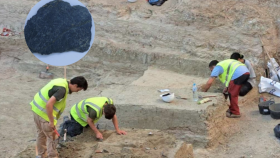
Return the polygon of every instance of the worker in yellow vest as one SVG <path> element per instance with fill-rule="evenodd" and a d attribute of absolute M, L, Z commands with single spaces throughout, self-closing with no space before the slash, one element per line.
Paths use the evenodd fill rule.
<path fill-rule="evenodd" d="M 81 90 L 87 90 L 88 84 L 85 78 L 81 76 L 72 78 L 69 82 L 65 79 L 60 78 L 51 80 L 48 84 L 43 87 L 34 97 L 33 101 L 30 102 L 33 113 L 36 126 L 37 130 L 37 138 L 36 140 L 38 152 L 38 157 L 45 157 L 46 155 L 51 158 L 55 158 L 59 156 L 58 155 L 53 135 L 57 121 L 61 115 L 65 108 L 67 96 L 73 92 L 77 92 Z"/>
<path fill-rule="evenodd" d="M 63 129 L 67 129 L 67 135 L 69 135 L 72 137 L 80 134 L 83 132 L 83 128 L 88 126 L 93 130 L 96 135 L 97 140 L 98 139 L 103 139 L 103 135 L 100 132 L 95 125 L 102 116 L 105 115 L 105 118 L 110 120 L 111 118 L 113 123 L 116 130 L 117 134 L 124 135 L 126 134 L 126 132 L 119 129 L 117 117 L 115 113 L 116 113 L 116 109 L 113 103 L 113 100 L 109 98 L 105 97 L 92 97 L 94 98 L 89 98 L 81 101 L 74 105 L 72 107 L 70 112 L 71 120 L 65 122 L 64 126 L 63 124 Z"/>
<path fill-rule="evenodd" d="M 220 62 L 216 60 L 211 61 L 209 64 L 209 68 L 211 72 L 211 76 L 203 88 L 206 93 L 211 86 L 216 77 L 219 77 L 220 81 L 225 85 L 225 88 L 223 92 L 225 95 L 227 92 L 230 100 L 230 104 L 229 108 L 226 112 L 226 116 L 230 118 L 237 118 L 241 117 L 238 105 L 238 98 L 240 90 L 242 85 L 246 83 L 250 76 L 249 70 L 247 69 L 246 65 L 236 60 L 232 59 L 228 59 Z"/>

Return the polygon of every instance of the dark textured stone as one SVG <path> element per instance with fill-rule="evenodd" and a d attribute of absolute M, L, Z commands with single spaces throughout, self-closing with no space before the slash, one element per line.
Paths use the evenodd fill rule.
<path fill-rule="evenodd" d="M 28 46 L 32 53 L 36 52 L 37 53 L 44 54 L 59 53 L 69 51 L 84 52 L 88 50 L 90 46 L 91 36 L 92 19 L 90 14 L 88 10 L 84 7 L 80 6 L 72 6 L 67 2 L 60 0 L 56 0 L 46 4 L 40 8 L 37 12 L 27 23 L 24 29 L 25 38 Z"/>

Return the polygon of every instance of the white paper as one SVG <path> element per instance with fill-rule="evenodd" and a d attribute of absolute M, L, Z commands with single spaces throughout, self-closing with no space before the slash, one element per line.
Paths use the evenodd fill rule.
<path fill-rule="evenodd" d="M 157 91 L 161 92 L 169 92 L 171 90 L 167 89 L 164 89 L 160 90 Z"/>

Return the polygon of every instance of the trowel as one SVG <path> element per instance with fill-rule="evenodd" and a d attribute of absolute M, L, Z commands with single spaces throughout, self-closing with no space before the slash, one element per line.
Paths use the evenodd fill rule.
<path fill-rule="evenodd" d="M 178 99 L 182 99 L 186 100 L 188 99 L 180 96 L 174 96 Z"/>
<path fill-rule="evenodd" d="M 206 96 L 198 95 L 198 98 L 201 99 L 212 97 L 218 97 L 216 96 Z"/>
<path fill-rule="evenodd" d="M 97 141 L 102 142 L 103 142 L 103 139 L 97 138 L 96 137 Z"/>
<path fill-rule="evenodd" d="M 65 143 L 66 141 L 67 129 L 64 129 L 64 133 L 63 140 L 61 143 L 60 140 L 62 137 L 57 131 L 56 128 L 54 132 L 54 138 L 56 142 L 57 140 L 57 142 L 58 147 L 66 147 Z"/>

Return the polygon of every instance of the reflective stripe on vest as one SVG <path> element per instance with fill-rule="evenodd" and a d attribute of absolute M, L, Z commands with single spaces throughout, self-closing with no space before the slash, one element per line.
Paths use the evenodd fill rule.
<path fill-rule="evenodd" d="M 39 91 L 35 94 L 34 98 L 34 102 L 33 99 L 30 103 L 32 110 L 33 111 L 38 115 L 45 120 L 49 122 L 50 121 L 47 112 L 47 104 L 50 99 L 49 95 L 48 94 L 49 90 L 53 88 L 53 86 L 57 86 L 64 87 L 66 90 L 64 98 L 63 98 L 59 101 L 55 101 L 54 105 L 52 107 L 52 113 L 53 117 L 55 117 L 54 121 L 54 125 L 56 125 L 59 118 L 64 110 L 66 105 L 66 101 L 69 89 L 69 87 L 66 79 L 59 78 L 57 79 L 52 80 Z M 35 100 L 36 106 L 34 103 Z"/>
<path fill-rule="evenodd" d="M 100 107 L 95 104 L 94 104 L 90 102 L 85 102 L 85 99 L 82 103 L 81 108 L 84 114 L 87 114 L 86 109 L 85 111 L 86 105 L 86 104 L 90 104 L 91 105 L 97 109 L 98 109 L 98 111 L 102 110 L 100 108 Z M 78 102 L 76 105 L 75 103 L 76 108 L 75 106 L 76 112 L 79 117 L 80 118 L 84 121 L 87 122 L 87 120 L 81 116 L 78 106 Z M 99 114 L 98 119 L 100 117 L 101 113 L 102 112 L 99 112 Z"/>
<path fill-rule="evenodd" d="M 85 109 L 85 105 L 84 107 L 85 103 L 85 99 L 82 103 L 81 108 L 84 113 L 87 113 Z"/>
<path fill-rule="evenodd" d="M 225 87 L 228 82 L 228 76 L 230 71 L 231 65 L 235 62 L 235 64 L 233 66 L 233 71 L 235 68 L 236 67 L 240 64 L 237 60 L 237 62 L 235 61 L 231 61 L 233 62 L 229 62 L 231 63 L 228 65 L 226 77 L 224 85 L 225 83 Z"/>
<path fill-rule="evenodd" d="M 108 98 L 107 97 L 108 101 L 108 104 L 112 104 L 110 99 Z"/>
<path fill-rule="evenodd" d="M 42 94 L 40 89 L 39 94 L 40 98 L 45 102 L 47 103 L 47 101 L 43 95 Z"/>
<path fill-rule="evenodd" d="M 40 90 L 39 92 L 39 95 L 42 100 L 43 100 L 46 104 L 48 100 L 46 99 L 45 98 L 42 94 Z M 59 110 L 54 106 L 53 105 L 53 110 L 54 110 L 58 113 L 61 111 Z"/>
<path fill-rule="evenodd" d="M 40 106 L 39 106 L 35 100 L 33 100 L 33 103 L 38 109 L 47 114 L 46 110 Z M 54 119 L 57 120 L 57 118 L 53 116 Z"/>
<path fill-rule="evenodd" d="M 81 115 L 78 108 L 78 104 L 75 104 L 75 106 L 76 112 L 79 118 L 86 122 L 88 121 L 84 119 Z"/>
<path fill-rule="evenodd" d="M 88 102 L 85 104 L 89 104 L 93 106 L 98 109 L 99 113 L 98 119 L 100 117 L 102 112 L 99 110 L 101 110 L 100 107 L 95 104 L 91 103 L 92 102 Z M 83 106 L 82 104 L 82 108 L 86 106 L 85 105 Z"/>
<path fill-rule="evenodd" d="M 233 75 L 235 71 L 239 66 L 244 66 L 242 65 L 246 66 L 245 65 L 238 61 L 233 59 L 228 59 L 223 61 L 222 61 L 217 64 L 217 65 L 222 67 L 223 71 L 223 73 L 219 75 L 219 78 L 222 83 L 227 87 L 229 86 L 230 80 L 231 80 Z"/>

